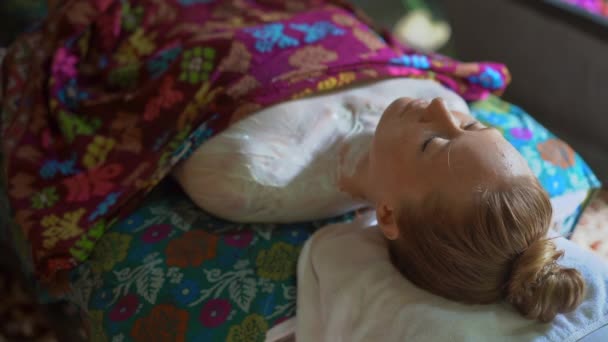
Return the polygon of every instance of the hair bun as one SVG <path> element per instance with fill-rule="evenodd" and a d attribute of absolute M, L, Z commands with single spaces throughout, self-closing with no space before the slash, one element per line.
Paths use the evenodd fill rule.
<path fill-rule="evenodd" d="M 515 260 L 507 289 L 507 300 L 525 317 L 543 322 L 549 322 L 559 313 L 570 312 L 578 306 L 584 297 L 585 287 L 584 279 L 576 269 L 561 267 L 556 261 L 563 255 L 564 251 L 557 251 L 554 243 L 546 238 L 534 242 Z"/>

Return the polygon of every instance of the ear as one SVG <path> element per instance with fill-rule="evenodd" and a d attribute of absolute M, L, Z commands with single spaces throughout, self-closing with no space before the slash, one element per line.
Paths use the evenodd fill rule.
<path fill-rule="evenodd" d="M 378 223 L 381 230 L 387 239 L 391 240 L 395 240 L 399 238 L 400 232 L 399 228 L 396 221 L 396 214 L 394 210 L 386 204 L 376 206 L 376 214 Z"/>

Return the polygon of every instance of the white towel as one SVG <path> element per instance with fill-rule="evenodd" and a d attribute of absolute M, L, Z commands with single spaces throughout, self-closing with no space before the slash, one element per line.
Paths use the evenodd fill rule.
<path fill-rule="evenodd" d="M 299 259 L 296 337 L 297 342 L 320 341 L 496 341 L 575 341 L 608 324 L 608 266 L 595 256 L 563 238 L 555 239 L 558 247 L 567 251 L 560 263 L 580 270 L 588 284 L 586 298 L 577 310 L 569 314 L 559 315 L 548 325 L 525 319 L 506 303 L 487 305 L 464 305 L 441 298 L 418 288 L 404 278 L 390 263 L 387 247 L 378 229 L 361 220 L 355 223 L 333 225 L 320 229 L 306 244 Z"/>

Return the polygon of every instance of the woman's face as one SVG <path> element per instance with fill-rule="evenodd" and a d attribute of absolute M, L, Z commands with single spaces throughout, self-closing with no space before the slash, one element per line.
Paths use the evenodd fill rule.
<path fill-rule="evenodd" d="M 526 162 L 498 130 L 484 126 L 468 114 L 450 110 L 442 99 L 437 98 L 430 102 L 408 98 L 400 98 L 387 107 L 377 127 L 370 155 L 370 172 L 377 191 L 376 200 L 397 208 L 404 200 L 418 203 L 431 194 L 438 194 L 449 203 L 454 210 L 465 209 L 474 192 L 513 176 L 533 176 Z"/>

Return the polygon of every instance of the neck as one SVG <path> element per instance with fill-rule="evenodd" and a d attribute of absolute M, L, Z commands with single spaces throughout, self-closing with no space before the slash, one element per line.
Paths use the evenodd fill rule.
<path fill-rule="evenodd" d="M 340 164 L 338 176 L 338 183 L 340 191 L 347 193 L 352 197 L 356 199 L 368 202 L 373 202 L 369 179 L 370 169 L 369 153 L 371 146 L 373 135 L 359 136 L 343 146 L 340 155 Z"/>

